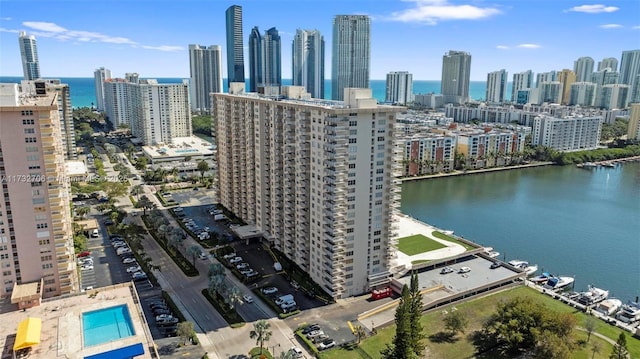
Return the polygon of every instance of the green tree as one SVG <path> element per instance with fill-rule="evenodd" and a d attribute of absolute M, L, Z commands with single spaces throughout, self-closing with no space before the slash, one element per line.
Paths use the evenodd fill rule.
<path fill-rule="evenodd" d="M 140 199 L 139 195 L 143 193 L 144 193 L 144 188 L 141 186 L 143 185 L 136 185 L 132 187 L 130 193 L 132 194 L 130 195 L 135 195 L 137 200 L 139 201 Z"/>
<path fill-rule="evenodd" d="M 154 203 L 145 195 L 143 195 L 136 204 L 136 208 L 143 208 L 143 214 L 146 215 L 146 211 L 153 208 L 154 207 Z"/>
<path fill-rule="evenodd" d="M 86 250 L 87 246 L 88 239 L 87 238 L 84 234 L 80 233 L 79 234 L 75 234 L 73 237 L 74 245 L 74 249 L 75 253 L 78 253 Z"/>
<path fill-rule="evenodd" d="M 468 324 L 468 320 L 466 316 L 459 310 L 451 310 L 443 319 L 445 325 L 445 329 L 450 332 L 454 337 L 459 332 L 464 333 L 465 329 Z"/>
<path fill-rule="evenodd" d="M 425 348 L 423 341 L 425 337 L 420 320 L 422 316 L 423 304 L 423 299 L 420 290 L 417 272 L 413 272 L 411 276 L 410 287 L 409 321 L 410 337 L 410 342 L 411 348 L 417 357 L 422 357 L 422 353 L 424 352 Z"/>
<path fill-rule="evenodd" d="M 411 312 L 411 297 L 409 287 L 405 284 L 402 290 L 402 295 L 395 314 L 396 331 L 391 344 L 387 344 L 387 347 L 381 351 L 381 354 L 384 359 L 409 359 L 416 358 L 411 341 L 411 324 L 410 320 Z"/>
<path fill-rule="evenodd" d="M 237 287 L 233 286 L 227 290 L 226 294 L 228 303 L 230 308 L 233 309 L 235 306 L 235 304 L 242 302 L 242 298 L 240 290 Z"/>
<path fill-rule="evenodd" d="M 275 358 L 280 359 L 295 359 L 296 357 L 294 352 L 290 350 L 287 350 L 280 352 L 280 354 Z"/>
<path fill-rule="evenodd" d="M 584 328 L 588 335 L 587 342 L 591 341 L 590 340 L 590 337 L 597 327 L 597 323 L 595 318 L 591 316 L 587 316 L 587 317 L 584 322 Z"/>
<path fill-rule="evenodd" d="M 134 167 L 138 170 L 142 170 L 146 169 L 147 163 L 148 165 L 148 161 L 147 157 L 141 156 L 136 159 Z"/>
<path fill-rule="evenodd" d="M 183 322 L 178 323 L 176 333 L 183 341 L 183 344 L 186 344 L 187 340 L 193 336 L 194 332 L 194 322 L 185 321 Z"/>
<path fill-rule="evenodd" d="M 592 355 L 592 359 L 596 358 L 595 357 L 595 354 L 599 353 L 601 351 L 601 347 L 599 343 L 596 341 L 594 343 L 593 342 L 591 347 Z"/>
<path fill-rule="evenodd" d="M 356 338 L 356 344 L 358 344 L 359 345 L 361 341 L 365 338 L 366 338 L 366 332 L 364 328 L 360 325 L 356 325 L 354 328 L 354 334 Z"/>
<path fill-rule="evenodd" d="M 571 356 L 571 350 L 565 338 L 558 336 L 554 333 L 546 330 L 539 335 L 539 339 L 535 347 L 534 354 L 534 358 L 539 359 L 569 359 Z"/>
<path fill-rule="evenodd" d="M 190 258 L 191 257 L 193 265 L 195 268 L 195 263 L 196 257 L 198 257 L 200 255 L 201 251 L 200 246 L 196 245 L 191 245 L 187 250 L 187 254 Z"/>
<path fill-rule="evenodd" d="M 75 209 L 76 214 L 82 218 L 84 218 L 90 211 L 90 207 L 86 206 L 82 206 Z"/>
<path fill-rule="evenodd" d="M 197 169 L 200 173 L 201 174 L 201 178 L 204 178 L 204 174 L 209 170 L 209 164 L 204 160 L 200 160 L 197 165 Z"/>
<path fill-rule="evenodd" d="M 611 355 L 608 357 L 611 359 L 625 359 L 629 358 L 629 353 L 627 347 L 627 343 L 625 334 L 621 332 L 616 343 L 613 348 Z"/>
<path fill-rule="evenodd" d="M 251 339 L 256 339 L 256 345 L 260 345 L 261 354 L 264 346 L 264 342 L 266 341 L 268 342 L 272 334 L 270 330 L 270 324 L 265 320 L 260 320 L 253 324 L 254 328 L 255 329 L 251 330 L 249 335 Z"/>

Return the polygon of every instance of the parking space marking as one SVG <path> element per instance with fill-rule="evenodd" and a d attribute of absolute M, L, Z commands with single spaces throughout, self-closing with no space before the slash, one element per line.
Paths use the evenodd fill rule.
<path fill-rule="evenodd" d="M 351 332 L 355 334 L 355 330 L 351 322 L 352 321 L 347 321 L 347 323 L 351 331 Z"/>

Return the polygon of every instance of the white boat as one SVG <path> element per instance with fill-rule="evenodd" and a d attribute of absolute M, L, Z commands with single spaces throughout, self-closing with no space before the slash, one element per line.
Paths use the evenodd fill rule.
<path fill-rule="evenodd" d="M 593 305 L 607 299 L 610 291 L 591 286 L 589 286 L 587 291 L 581 293 L 577 300 L 581 304 L 588 306 Z"/>
<path fill-rule="evenodd" d="M 538 266 L 536 265 L 530 265 L 527 261 L 515 260 L 514 260 L 507 262 L 511 265 L 515 267 L 524 271 L 528 276 L 532 275 L 538 270 Z"/>
<path fill-rule="evenodd" d="M 621 311 L 617 314 L 616 318 L 621 321 L 625 323 L 632 323 L 640 320 L 640 302 L 631 302 L 631 301 L 623 305 Z"/>
<path fill-rule="evenodd" d="M 531 278 L 528 280 L 539 285 L 541 285 L 547 282 L 552 276 L 547 272 L 543 272 L 542 274 Z"/>
<path fill-rule="evenodd" d="M 605 315 L 610 316 L 614 314 L 620 309 L 622 305 L 622 301 L 618 299 L 614 298 L 610 298 L 603 301 L 599 303 L 595 310 Z"/>
<path fill-rule="evenodd" d="M 566 287 L 570 285 L 576 280 L 572 277 L 562 276 L 558 276 L 560 277 L 553 277 L 548 280 L 544 285 L 543 288 L 550 290 L 557 291 L 561 290 Z"/>

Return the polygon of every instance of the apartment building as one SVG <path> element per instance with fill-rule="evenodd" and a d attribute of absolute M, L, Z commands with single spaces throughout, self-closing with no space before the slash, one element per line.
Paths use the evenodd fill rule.
<path fill-rule="evenodd" d="M 456 137 L 449 134 L 425 132 L 403 137 L 399 139 L 400 145 L 402 149 L 402 163 L 403 167 L 402 176 L 411 176 L 431 174 L 436 172 L 449 171 L 454 169 Z"/>
<path fill-rule="evenodd" d="M 65 159 L 57 92 L 50 91 L 36 86 L 36 92 L 28 94 L 20 92 L 17 84 L 0 84 L 0 172 L 3 190 L 0 196 L 0 271 L 0 296 L 5 297 L 10 295 L 15 284 L 39 282 L 43 298 L 78 292 L 78 279 L 74 255 L 73 238 L 70 214 L 69 189 L 65 171 Z"/>
<path fill-rule="evenodd" d="M 565 151 L 594 149 L 598 147 L 601 132 L 602 122 L 602 117 L 598 116 L 569 116 L 560 118 L 542 114 L 534 119 L 532 135 L 532 144 L 550 147 L 558 151 Z"/>
<path fill-rule="evenodd" d="M 212 94 L 215 107 L 213 131 L 217 139 L 218 153 L 220 203 L 247 222 L 259 228 L 273 245 L 301 267 L 335 299 L 364 293 L 374 287 L 388 282 L 394 262 L 393 246 L 394 226 L 392 214 L 399 204 L 399 187 L 394 179 L 399 173 L 394 144 L 394 125 L 397 113 L 404 108 L 378 105 L 369 89 L 344 89 L 344 101 L 313 100 L 302 86 L 283 87 L 283 96 L 275 97 L 245 92 L 241 83 L 228 94 Z"/>

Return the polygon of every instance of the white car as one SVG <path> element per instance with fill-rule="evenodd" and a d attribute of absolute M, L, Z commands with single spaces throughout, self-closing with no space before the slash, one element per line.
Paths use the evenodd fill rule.
<path fill-rule="evenodd" d="M 230 259 L 236 257 L 236 253 L 234 252 L 235 253 L 230 253 L 223 256 L 224 259 Z"/>
<path fill-rule="evenodd" d="M 294 358 L 303 358 L 304 354 L 302 350 L 298 347 L 295 347 L 295 346 L 291 348 L 290 351 L 292 354 Z"/>
<path fill-rule="evenodd" d="M 467 273 L 471 271 L 472 270 L 468 267 L 461 267 L 458 272 L 459 273 Z"/>
<path fill-rule="evenodd" d="M 173 319 L 174 317 L 172 315 L 168 314 L 162 314 L 155 317 L 156 322 L 157 321 L 168 321 Z"/>
<path fill-rule="evenodd" d="M 237 256 L 239 257 L 235 257 L 229 260 L 230 263 L 237 263 L 242 261 L 243 259 L 244 258 Z"/>
<path fill-rule="evenodd" d="M 126 258 L 122 261 L 124 265 L 125 264 L 129 264 L 137 262 L 136 261 L 136 259 L 134 258 Z"/>
<path fill-rule="evenodd" d="M 95 267 L 91 264 L 92 265 L 83 265 L 81 266 L 81 270 L 93 270 L 94 268 Z"/>
<path fill-rule="evenodd" d="M 253 299 L 252 296 L 251 296 L 247 294 L 247 295 L 242 296 L 245 303 L 253 303 Z"/>
<path fill-rule="evenodd" d="M 203 260 L 206 260 L 208 257 L 206 253 L 205 252 L 201 252 L 199 255 L 199 258 Z"/>
<path fill-rule="evenodd" d="M 245 262 L 243 262 L 237 265 L 236 266 L 237 269 L 240 270 L 249 268 L 249 264 Z"/>
<path fill-rule="evenodd" d="M 127 272 L 130 273 L 138 272 L 142 270 L 142 268 L 138 265 L 136 266 L 132 266 L 128 268 L 127 267 Z"/>
<path fill-rule="evenodd" d="M 265 287 L 267 288 L 263 288 L 262 291 L 263 294 L 274 294 L 278 292 L 278 289 L 275 287 Z"/>

